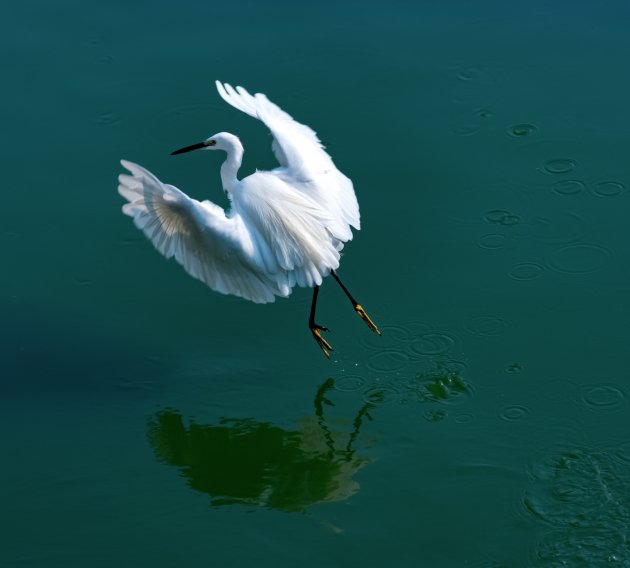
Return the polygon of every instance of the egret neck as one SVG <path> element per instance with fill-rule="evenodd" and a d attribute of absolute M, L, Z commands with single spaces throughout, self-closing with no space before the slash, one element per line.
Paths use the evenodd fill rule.
<path fill-rule="evenodd" d="M 239 181 L 236 176 L 239 169 L 242 163 L 244 149 L 238 137 L 230 134 L 229 138 L 226 136 L 223 141 L 223 149 L 227 152 L 227 157 L 221 167 L 220 172 L 223 189 L 228 193 L 235 189 Z"/>

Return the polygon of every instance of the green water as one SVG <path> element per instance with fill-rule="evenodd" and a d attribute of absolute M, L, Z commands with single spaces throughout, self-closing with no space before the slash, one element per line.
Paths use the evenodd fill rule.
<path fill-rule="evenodd" d="M 630 10 L 621 2 L 377 2 L 215 2 L 30 2 L 13 5 L 2 21 L 2 46 L 3 266 L 0 286 L 1 565 L 9 567 L 265 566 L 554 567 L 630 566 L 630 451 L 628 323 L 630 156 Z M 340 275 L 384 332 L 380 339 L 364 326 L 334 282 L 327 281 L 320 295 L 318 322 L 331 328 L 334 357 L 325 361 L 306 328 L 311 291 L 297 289 L 291 298 L 263 307 L 212 292 L 160 256 L 122 213 L 116 186 L 120 157 L 135 161 L 193 195 L 226 204 L 220 188 L 216 153 L 170 157 L 169 152 L 224 129 L 240 136 L 246 149 L 243 175 L 275 164 L 264 126 L 223 103 L 212 86 L 216 78 L 262 92 L 319 132 L 340 169 L 353 179 L 361 207 L 363 229 L 345 249 Z"/>

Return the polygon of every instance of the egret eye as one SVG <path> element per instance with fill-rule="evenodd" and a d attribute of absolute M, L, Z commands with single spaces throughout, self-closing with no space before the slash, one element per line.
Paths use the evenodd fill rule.
<path fill-rule="evenodd" d="M 206 142 L 207 147 L 208 146 L 212 146 L 216 145 L 216 141 L 214 140 L 210 140 Z"/>

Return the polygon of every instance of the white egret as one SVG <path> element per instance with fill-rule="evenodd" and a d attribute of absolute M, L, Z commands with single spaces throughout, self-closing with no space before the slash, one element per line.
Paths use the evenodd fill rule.
<path fill-rule="evenodd" d="M 281 166 L 270 171 L 258 171 L 240 181 L 237 177 L 244 150 L 239 138 L 230 133 L 220 132 L 199 143 L 171 152 L 177 154 L 197 150 L 223 150 L 228 154 L 220 169 L 222 186 L 232 205 L 228 212 L 210 201 L 197 201 L 171 185 L 163 183 L 154 175 L 139 165 L 124 160 L 120 162 L 132 175 L 120 174 L 118 192 L 128 201 L 122 209 L 147 236 L 158 251 L 167 258 L 174 257 L 190 275 L 202 281 L 217 292 L 239 296 L 257 303 L 273 302 L 276 296 L 288 297 L 295 285 L 314 288 L 308 328 L 326 357 L 333 348 L 320 332 L 329 330 L 315 323 L 315 312 L 319 288 L 324 277 L 331 273 L 350 300 L 355 310 L 372 331 L 380 334 L 378 328 L 340 280 L 336 272 L 344 243 L 352 239 L 351 227 L 360 228 L 359 209 L 351 180 L 338 170 L 312 129 L 296 121 L 261 93 L 252 95 L 244 89 L 217 82 L 216 86 L 220 95 L 227 103 L 264 123 L 273 135 L 272 149 Z"/>

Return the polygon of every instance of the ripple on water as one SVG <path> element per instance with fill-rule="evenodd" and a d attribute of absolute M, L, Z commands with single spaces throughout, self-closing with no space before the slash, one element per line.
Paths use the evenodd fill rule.
<path fill-rule="evenodd" d="M 519 263 L 513 266 L 508 273 L 509 277 L 516 280 L 532 280 L 540 277 L 544 271 L 544 267 L 536 263 L 525 262 L 527 263 Z"/>
<path fill-rule="evenodd" d="M 570 158 L 557 158 L 546 161 L 541 168 L 544 172 L 555 175 L 560 174 L 565 174 L 569 173 L 575 169 L 577 165 L 577 161 Z"/>
<path fill-rule="evenodd" d="M 448 353 L 455 343 L 454 339 L 450 336 L 444 333 L 438 333 L 434 332 L 424 334 L 412 340 L 409 344 L 409 350 L 412 355 L 430 356 L 435 355 L 442 355 Z"/>
<path fill-rule="evenodd" d="M 393 349 L 391 348 L 386 350 L 377 352 L 369 356 L 366 365 L 370 370 L 378 372 L 391 372 L 403 369 L 409 363 L 409 357 L 402 349 L 398 348 Z"/>
<path fill-rule="evenodd" d="M 488 78 L 488 73 L 481 68 L 475 67 L 468 67 L 460 70 L 457 75 L 457 79 L 464 82 L 482 82 Z"/>
<path fill-rule="evenodd" d="M 483 217 L 486 222 L 506 226 L 510 226 L 518 224 L 520 220 L 518 216 L 506 210 L 499 209 L 495 209 L 487 212 Z"/>
<path fill-rule="evenodd" d="M 622 443 L 613 450 L 613 454 L 616 459 L 625 465 L 630 465 L 630 440 L 629 440 Z"/>
<path fill-rule="evenodd" d="M 445 365 L 430 371 L 419 373 L 412 382 L 412 386 L 421 402 L 428 402 L 448 404 L 457 404 L 462 402 L 472 395 L 472 387 L 464 379 L 460 371 L 452 369 Z"/>
<path fill-rule="evenodd" d="M 348 391 L 346 392 L 356 391 L 361 389 L 366 385 L 366 380 L 362 377 L 358 375 L 347 375 L 343 377 L 335 380 L 335 389 L 341 391 Z"/>
<path fill-rule="evenodd" d="M 394 403 L 400 399 L 400 392 L 392 386 L 388 385 L 381 386 L 373 386 L 363 391 L 363 399 L 367 402 L 374 405 L 382 405 Z"/>
<path fill-rule="evenodd" d="M 504 234 L 496 233 L 488 234 L 483 236 L 479 239 L 478 244 L 481 248 L 490 249 L 498 249 L 503 247 L 505 243 L 506 237 Z"/>
<path fill-rule="evenodd" d="M 512 422 L 520 420 L 526 417 L 530 412 L 528 408 L 524 406 L 518 405 L 510 405 L 505 407 L 500 411 L 499 415 L 501 419 L 507 421 Z"/>
<path fill-rule="evenodd" d="M 523 505 L 529 516 L 555 528 L 552 532 L 546 529 L 544 538 L 537 544 L 537 554 L 543 566 L 602 566 L 611 564 L 611 555 L 615 554 L 615 561 L 621 566 L 627 566 L 630 561 L 630 549 L 627 545 L 627 528 L 630 523 L 630 510 L 627 505 L 627 496 L 630 491 L 630 472 L 627 464 L 616 461 L 613 453 L 601 452 L 582 447 L 550 448 L 532 466 L 531 481 L 523 496 Z"/>
<path fill-rule="evenodd" d="M 621 386 L 613 384 L 595 384 L 581 387 L 579 391 L 578 402 L 583 407 L 596 412 L 612 412 L 620 410 L 626 405 L 626 396 L 625 392 Z"/>
<path fill-rule="evenodd" d="M 476 133 L 481 129 L 481 124 L 473 122 L 463 122 L 465 123 L 451 127 L 450 132 L 458 136 L 471 136 Z"/>
<path fill-rule="evenodd" d="M 113 112 L 103 112 L 94 119 L 95 123 L 99 125 L 105 126 L 117 124 L 121 122 L 120 116 Z"/>
<path fill-rule="evenodd" d="M 574 212 L 565 212 L 554 214 L 550 217 L 535 219 L 533 226 L 533 233 L 535 237 L 548 244 L 560 244 L 571 243 L 578 240 L 585 231 L 586 223 L 582 216 Z"/>
<path fill-rule="evenodd" d="M 487 108 L 477 108 L 472 114 L 468 113 L 461 119 L 457 125 L 453 126 L 450 130 L 453 134 L 461 136 L 469 136 L 478 132 L 486 124 L 488 119 L 492 117 L 493 113 Z"/>
<path fill-rule="evenodd" d="M 371 334 L 368 336 L 361 339 L 360 342 L 363 346 L 372 349 L 384 350 L 391 349 L 395 349 L 399 347 L 401 342 L 408 339 L 408 331 L 405 327 L 398 325 L 380 325 L 379 329 L 382 335 Z"/>
<path fill-rule="evenodd" d="M 623 183 L 615 181 L 605 181 L 597 184 L 593 187 L 593 193 L 600 197 L 612 197 L 617 196 L 625 192 L 625 186 Z"/>
<path fill-rule="evenodd" d="M 533 134 L 537 131 L 537 127 L 535 125 L 526 123 L 512 125 L 507 131 L 509 135 L 515 137 L 520 137 L 518 138 L 529 136 Z"/>
<path fill-rule="evenodd" d="M 518 363 L 514 363 L 509 365 L 508 365 L 505 370 L 506 373 L 511 374 L 519 374 L 522 370 L 522 366 Z"/>
<path fill-rule="evenodd" d="M 427 421 L 432 422 L 438 422 L 444 420 L 447 416 L 446 411 L 440 409 L 436 410 L 429 410 L 424 413 L 424 417 Z"/>
<path fill-rule="evenodd" d="M 562 196 L 573 195 L 580 193 L 581 191 L 585 189 L 585 185 L 582 181 L 571 179 L 561 180 L 555 183 L 552 187 L 552 191 L 557 194 Z"/>
<path fill-rule="evenodd" d="M 473 318 L 465 324 L 465 329 L 472 334 L 482 336 L 497 336 L 502 334 L 508 328 L 508 323 L 503 317 L 492 315 L 480 315 Z"/>
<path fill-rule="evenodd" d="M 430 332 L 435 329 L 435 326 L 427 322 L 419 320 L 413 320 L 408 322 L 404 323 L 402 327 L 404 328 L 406 332 L 405 341 L 412 341 L 416 338 Z"/>
<path fill-rule="evenodd" d="M 594 272 L 604 267 L 612 255 L 610 250 L 602 246 L 598 245 L 578 243 L 565 246 L 555 250 L 550 259 L 549 264 L 551 268 L 559 272 L 576 275 Z"/>
<path fill-rule="evenodd" d="M 470 413 L 458 413 L 455 417 L 454 419 L 456 423 L 461 424 L 466 424 L 471 423 L 474 419 L 474 415 Z"/>
<path fill-rule="evenodd" d="M 496 78 L 487 70 L 482 67 L 468 67 L 454 70 L 454 82 L 451 87 L 452 102 L 458 105 L 464 105 L 470 108 L 476 109 L 476 113 L 484 114 L 487 110 L 487 105 L 494 99 L 496 91 L 497 83 Z"/>

